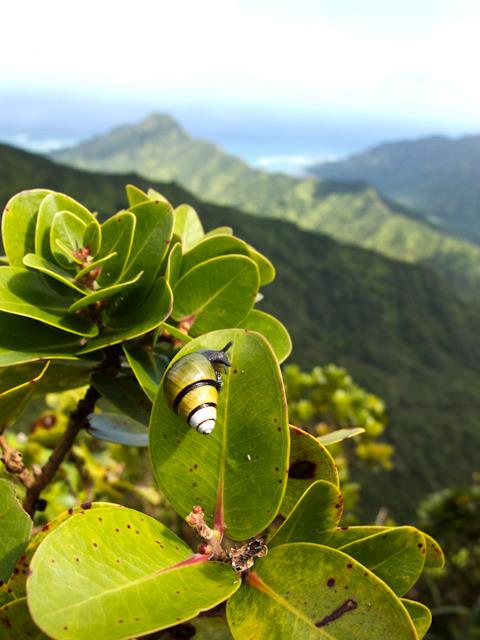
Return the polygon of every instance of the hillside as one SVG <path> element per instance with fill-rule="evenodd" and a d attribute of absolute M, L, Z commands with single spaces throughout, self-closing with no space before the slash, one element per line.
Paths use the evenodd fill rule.
<path fill-rule="evenodd" d="M 342 244 L 322 235 L 301 230 L 289 223 L 248 216 L 234 209 L 203 203 L 174 184 L 152 184 L 135 175 L 101 175 L 63 167 L 38 156 L 0 145 L 0 207 L 17 190 L 42 186 L 65 191 L 92 207 L 97 203 L 102 219 L 125 205 L 124 184 L 131 181 L 143 188 L 152 185 L 175 203 L 188 202 L 197 208 L 208 228 L 227 224 L 271 258 L 277 267 L 277 278 L 266 290 L 263 308 L 277 315 L 289 328 L 295 344 L 291 360 L 307 367 L 331 361 L 347 366 L 358 381 L 386 399 L 391 417 L 387 436 L 397 447 L 397 468 L 393 473 L 367 477 L 364 495 L 371 515 L 380 504 L 387 504 L 399 519 L 411 516 L 419 499 L 430 489 L 467 481 L 478 464 L 480 399 L 476 390 L 480 359 L 479 310 L 458 298 L 454 290 L 429 269 L 392 260 L 372 252 Z"/>
<path fill-rule="evenodd" d="M 193 139 L 171 117 L 154 114 L 136 125 L 119 127 L 109 133 L 73 148 L 55 154 L 56 159 L 76 167 L 100 171 L 121 172 L 135 171 L 152 180 L 176 181 L 202 199 L 238 208 L 248 213 L 293 221 L 303 228 L 324 233 L 334 238 L 377 251 L 390 257 L 431 266 L 458 287 L 476 293 L 480 291 L 480 248 L 443 234 L 411 212 L 385 199 L 373 188 L 363 183 L 342 184 L 337 181 L 308 179 L 300 180 L 287 176 L 254 170 L 237 158 L 231 157 L 209 142 Z"/>
<path fill-rule="evenodd" d="M 343 161 L 318 164 L 310 169 L 310 173 L 315 177 L 349 181 L 354 180 L 365 180 L 386 195 L 407 206 L 416 208 L 426 218 L 450 233 L 480 244 L 480 136 L 470 136 L 454 139 L 442 136 L 433 136 L 416 140 L 399 141 L 380 145 L 361 153 L 352 156 Z"/>

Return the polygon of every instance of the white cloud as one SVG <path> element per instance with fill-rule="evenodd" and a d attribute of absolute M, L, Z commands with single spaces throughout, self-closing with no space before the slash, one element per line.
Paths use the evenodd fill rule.
<path fill-rule="evenodd" d="M 380 0 L 342 2 L 301 0 L 274 4 L 271 0 L 215 0 L 167 2 L 158 0 L 112 1 L 85 0 L 77 5 L 58 0 L 45 0 L 40 3 L 18 1 L 4 6 L 2 38 L 0 45 L 0 75 L 3 86 L 62 88 L 99 97 L 118 92 L 127 100 L 145 96 L 173 100 L 274 105 L 274 109 L 294 105 L 359 112 L 408 114 L 416 112 L 475 117 L 480 111 L 480 91 L 476 68 L 480 53 L 480 3 L 442 0 L 387 2 Z"/>

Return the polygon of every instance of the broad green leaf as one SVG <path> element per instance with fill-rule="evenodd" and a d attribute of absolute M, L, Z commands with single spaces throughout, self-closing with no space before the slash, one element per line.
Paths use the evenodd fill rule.
<path fill-rule="evenodd" d="M 291 542 L 313 542 L 319 544 L 327 544 L 340 520 L 343 509 L 343 497 L 336 485 L 325 481 L 317 481 L 309 487 L 286 519 L 268 540 L 268 548 Z"/>
<path fill-rule="evenodd" d="M 442 549 L 436 540 L 429 535 L 423 532 L 425 538 L 426 546 L 426 550 L 425 567 L 432 568 L 443 568 L 445 564 L 445 557 Z"/>
<path fill-rule="evenodd" d="M 26 254 L 34 251 L 35 245 L 35 229 L 39 208 L 42 202 L 52 191 L 44 189 L 33 189 L 20 192 L 11 198 L 8 202 L 4 210 L 2 218 L 2 236 L 5 252 L 11 266 L 21 266 L 23 257 Z"/>
<path fill-rule="evenodd" d="M 417 581 L 421 574 L 425 563 L 425 540 L 421 532 L 413 527 L 405 526 L 390 529 L 348 544 L 341 547 L 342 551 L 360 562 L 367 567 L 392 588 L 397 595 L 402 596 L 408 592 Z"/>
<path fill-rule="evenodd" d="M 229 351 L 232 365 L 224 377 L 224 385 L 219 394 L 215 430 L 208 436 L 201 435 L 189 426 L 168 407 L 162 383 L 153 408 L 150 424 L 150 445 L 153 466 L 157 481 L 166 497 L 178 513 L 184 518 L 196 504 L 203 506 L 208 523 L 215 521 L 220 528 L 225 523 L 229 537 L 236 540 L 245 539 L 260 532 L 274 519 L 283 496 L 288 460 L 288 428 L 283 385 L 278 364 L 270 347 L 262 335 L 238 329 L 213 332 L 190 342 L 177 354 L 172 364 L 184 355 L 202 349 L 220 349 L 232 339 L 233 345 Z"/>
<path fill-rule="evenodd" d="M 162 377 L 168 364 L 168 359 L 163 355 L 155 352 L 150 346 L 134 342 L 128 342 L 123 345 L 123 349 L 129 364 L 139 384 L 152 403 L 155 398 Z"/>
<path fill-rule="evenodd" d="M 95 438 L 109 442 L 116 443 L 129 446 L 144 447 L 148 446 L 148 438 L 147 425 L 137 421 L 124 414 L 102 413 L 89 415 L 89 425 L 88 432 Z"/>
<path fill-rule="evenodd" d="M 21 598 L 7 604 L 0 608 L 0 637 L 4 640 L 49 640 L 47 636 L 34 624 L 29 612 L 26 598 Z"/>
<path fill-rule="evenodd" d="M 169 283 L 173 287 L 177 281 L 180 275 L 180 271 L 182 263 L 182 251 L 181 244 L 178 242 L 174 244 L 167 258 L 167 263 L 165 275 Z"/>
<path fill-rule="evenodd" d="M 32 522 L 30 518 L 21 506 L 15 495 L 15 487 L 13 483 L 4 479 L 0 479 L 0 529 L 1 533 L 0 540 L 0 580 L 4 581 L 8 579 L 14 568 L 18 559 L 22 554 L 26 547 L 31 534 Z"/>
<path fill-rule="evenodd" d="M 246 317 L 240 324 L 241 327 L 261 333 L 268 340 L 272 347 L 279 362 L 282 363 L 287 359 L 291 352 L 292 348 L 292 344 L 291 339 L 287 330 L 282 323 L 273 316 L 257 309 L 252 309 Z"/>
<path fill-rule="evenodd" d="M 75 360 L 67 360 L 49 361 L 50 365 L 42 377 L 36 382 L 32 386 L 34 396 L 38 396 L 53 392 L 59 392 L 79 387 L 88 384 L 91 370 L 100 363 L 94 360 L 79 359 Z M 6 367 L 0 368 L 0 378 L 7 377 L 11 374 L 13 368 L 15 371 L 15 377 L 21 376 L 21 381 L 32 379 L 37 375 L 39 363 L 32 363 L 20 364 L 13 367 Z"/>
<path fill-rule="evenodd" d="M 181 240 L 183 253 L 187 252 L 193 245 L 201 240 L 204 235 L 203 227 L 196 211 L 189 205 L 183 204 L 176 208 L 174 212 L 175 219 L 174 228 L 174 234 L 178 236 Z"/>
<path fill-rule="evenodd" d="M 230 255 L 234 254 L 247 256 L 249 255 L 248 246 L 245 242 L 231 235 L 217 235 L 211 237 L 205 238 L 196 244 L 188 251 L 185 254 L 182 261 L 181 275 L 183 275 L 191 269 L 201 263 L 213 258 L 225 255 Z"/>
<path fill-rule="evenodd" d="M 61 266 L 68 269 L 73 267 L 76 263 L 81 264 L 83 260 L 76 254 L 79 250 L 85 247 L 85 233 L 88 225 L 74 214 L 67 211 L 56 213 L 52 222 L 50 237 L 50 250 L 56 262 Z"/>
<path fill-rule="evenodd" d="M 197 336 L 209 331 L 237 326 L 252 309 L 259 284 L 258 277 L 258 270 L 254 262 L 247 257 L 234 255 L 235 256 L 223 256 L 211 259 L 193 268 L 178 280 L 174 288 L 174 307 L 172 316 L 176 321 L 186 317 L 194 316 L 190 331 L 192 336 Z"/>
<path fill-rule="evenodd" d="M 72 289 L 77 293 L 84 295 L 86 291 L 85 287 L 80 287 L 75 281 L 71 271 L 68 271 L 64 269 L 57 264 L 54 264 L 35 254 L 27 254 L 23 259 L 23 264 L 27 267 L 32 268 L 40 272 L 45 274 Z"/>
<path fill-rule="evenodd" d="M 74 353 L 82 346 L 83 338 L 77 335 L 54 329 L 37 321 L 11 314 L 0 312 L 0 367 L 43 359 L 53 358 L 62 359 L 75 359 Z"/>
<path fill-rule="evenodd" d="M 240 580 L 226 564 L 206 561 L 206 556 L 195 556 L 187 546 L 161 523 L 139 512 L 114 505 L 105 505 L 101 508 L 74 515 L 50 533 L 40 545 L 31 564 L 32 573 L 27 580 L 28 603 L 34 621 L 47 634 L 58 640 L 84 640 L 89 637 L 98 640 L 121 640 L 139 636 L 168 627 L 196 616 L 201 611 L 210 609 L 226 599 L 237 590 Z"/>
<path fill-rule="evenodd" d="M 100 274 L 98 278 L 98 283 L 103 287 L 108 286 L 116 282 L 120 277 L 130 257 L 135 232 L 136 218 L 134 214 L 128 211 L 121 211 L 104 222 L 102 226 L 102 247 L 99 255 L 102 257 L 115 252 L 116 256 L 108 262 L 108 265 L 103 266 Z"/>
<path fill-rule="evenodd" d="M 429 609 L 424 605 L 418 602 L 406 599 L 402 599 L 401 602 L 407 610 L 416 628 L 418 639 L 421 640 L 427 632 L 432 622 L 432 615 Z"/>
<path fill-rule="evenodd" d="M 88 209 L 70 197 L 61 193 L 49 192 L 48 196 L 44 198 L 40 206 L 37 221 L 35 233 L 35 253 L 41 256 L 50 262 L 54 260 L 50 247 L 50 235 L 52 223 L 56 214 L 63 211 L 67 211 L 73 214 L 87 225 L 94 221 L 95 219 Z"/>
<path fill-rule="evenodd" d="M 35 384 L 42 378 L 49 366 L 49 361 L 48 363 L 36 367 L 38 372 L 34 377 L 29 378 L 25 381 L 10 388 L 4 389 L 0 392 L 0 427 L 8 427 L 15 421 L 22 412 L 25 406 L 33 394 Z"/>
<path fill-rule="evenodd" d="M 138 306 L 134 306 L 123 314 L 110 319 L 107 326 L 99 336 L 87 342 L 86 346 L 77 353 L 81 354 L 88 353 L 98 349 L 138 337 L 154 329 L 164 321 L 170 315 L 173 301 L 171 289 L 165 279 L 161 277 L 153 286 L 148 295 Z"/>
<path fill-rule="evenodd" d="M 137 187 L 129 183 L 126 187 L 126 193 L 128 202 L 130 207 L 132 207 L 136 205 L 149 200 L 149 198 L 146 193 Z"/>
<path fill-rule="evenodd" d="M 89 337 L 94 336 L 98 333 L 98 329 L 87 317 L 76 314 L 68 314 L 67 309 L 73 300 L 54 293 L 52 289 L 48 287 L 42 275 L 37 272 L 15 267 L 0 267 L 0 311 L 31 318 L 63 330 L 80 335 Z"/>
<path fill-rule="evenodd" d="M 260 285 L 264 286 L 272 282 L 275 278 L 275 269 L 272 263 L 262 254 L 252 247 L 253 246 L 248 245 L 248 250 L 250 258 L 256 263 L 259 270 L 260 278 Z"/>
<path fill-rule="evenodd" d="M 347 439 L 349 439 L 361 434 L 365 433 L 365 429 L 360 427 L 354 428 L 346 428 L 333 430 L 333 431 L 322 436 L 317 437 L 317 439 L 322 445 L 327 446 L 341 442 Z"/>
<path fill-rule="evenodd" d="M 25 551 L 18 561 L 6 585 L 15 595 L 18 599 L 26 595 L 26 582 L 31 562 L 33 557 L 41 542 L 55 529 L 72 516 L 76 514 L 82 514 L 87 510 L 101 508 L 103 503 L 94 503 L 88 502 L 78 506 L 73 507 L 62 513 L 39 529 L 30 540 Z"/>
<path fill-rule="evenodd" d="M 337 486 L 339 485 L 338 472 L 334 460 L 328 451 L 310 434 L 294 426 L 290 426 L 290 433 L 291 445 L 287 487 L 280 512 L 284 516 L 288 515 L 307 488 L 317 480 L 325 480 Z"/>
<path fill-rule="evenodd" d="M 393 527 L 379 526 L 347 526 L 338 528 L 337 529 L 329 542 L 329 546 L 336 548 L 339 548 L 356 541 L 380 533 L 390 531 Z"/>
<path fill-rule="evenodd" d="M 94 372 L 91 377 L 91 382 L 98 392 L 112 404 L 116 409 L 144 425 L 148 423 L 151 410 L 151 403 L 142 391 L 134 378 L 130 376 L 121 376 L 115 377 L 99 372 Z"/>
<path fill-rule="evenodd" d="M 143 272 L 139 272 L 136 276 L 129 280 L 125 281 L 103 288 L 93 291 L 71 304 L 68 310 L 70 313 L 75 312 L 97 302 L 109 299 L 131 288 L 142 278 Z"/>
<path fill-rule="evenodd" d="M 157 277 L 162 262 L 171 240 L 173 228 L 173 212 L 169 203 L 148 201 L 137 205 L 131 209 L 136 219 L 135 231 L 129 261 L 122 276 L 122 280 L 128 280 L 137 275 L 140 271 L 144 272 L 142 281 L 135 293 L 135 301 L 140 302 L 142 296 L 146 295 Z M 119 308 L 124 310 L 124 306 L 120 301 Z"/>
<path fill-rule="evenodd" d="M 273 548 L 267 556 L 256 562 L 254 569 L 240 589 L 227 603 L 227 617 L 233 637 L 237 640 L 248 640 L 252 638 L 264 640 L 317 640 L 322 638 L 326 640 L 418 640 L 415 628 L 403 605 L 388 587 L 366 568 L 338 550 L 309 543 L 294 543 Z"/>

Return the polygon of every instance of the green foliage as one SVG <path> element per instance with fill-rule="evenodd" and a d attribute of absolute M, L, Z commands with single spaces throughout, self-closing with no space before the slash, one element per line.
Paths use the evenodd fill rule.
<path fill-rule="evenodd" d="M 26 239 L 7 231 L 8 258 L 18 260 L 22 251 L 32 254 L 31 237 L 50 235 L 50 251 L 57 264 L 40 274 L 29 258 L 23 266 L 3 266 L 5 289 L 26 300 L 2 311 L 8 316 L 26 311 L 33 328 L 51 324 L 53 311 L 57 314 L 56 331 L 76 334 L 78 319 L 86 322 L 81 347 L 63 355 L 75 359 L 52 363 L 32 387 L 69 392 L 46 396 L 54 415 L 45 415 L 29 436 L 9 433 L 10 448 L 23 445 L 25 463 L 47 460 L 49 447 L 55 446 L 54 460 L 91 395 L 99 397 L 97 411 L 88 416 L 90 433 L 117 443 L 144 445 L 148 427 L 151 462 L 157 482 L 172 508 L 203 540 L 194 553 L 195 537 L 177 525 L 181 537 L 145 511 L 103 502 L 75 504 L 43 526 L 25 547 L 27 530 L 16 536 L 17 548 L 0 549 L 0 558 L 10 574 L 1 602 L 0 623 L 15 633 L 56 640 L 124 640 L 162 631 L 175 638 L 175 627 L 191 619 L 205 637 L 265 640 L 299 638 L 394 638 L 417 640 L 428 625 L 428 614 L 416 603 L 404 605 L 400 597 L 416 582 L 428 558 L 426 536 L 412 527 L 364 529 L 349 538 L 340 524 L 343 504 L 336 465 L 325 447 L 312 434 L 289 424 L 285 388 L 279 365 L 291 347 L 287 332 L 274 317 L 250 316 L 260 285 L 274 275 L 258 252 L 212 256 L 201 251 L 171 289 L 168 281 L 181 271 L 182 250 L 193 251 L 203 232 L 197 216 L 189 206 L 174 210 L 159 193 L 129 188 L 131 242 L 119 241 L 114 249 L 126 251 L 117 280 L 98 281 L 108 259 L 88 270 L 102 250 L 103 225 L 87 221 L 81 205 L 72 203 L 69 217 L 53 210 L 51 230 L 39 213 L 70 202 L 61 194 L 45 205 L 37 202 L 39 214 L 31 213 Z M 215 429 L 207 437 L 196 431 L 173 411 L 163 382 L 186 355 L 203 354 L 202 377 L 210 366 L 212 379 L 196 379 L 190 394 L 215 383 L 218 405 Z M 114 475 L 115 459 L 126 447 L 96 443 L 81 433 L 62 469 L 74 495 L 83 498 L 79 474 L 88 476 L 92 498 L 108 493 L 121 500 L 134 491 L 127 480 Z M 64 306 L 39 307 L 42 296 L 34 297 L 35 287 L 14 287 L 17 273 L 30 279 L 33 273 Z M 38 365 L 27 349 L 3 369 L 21 384 L 26 372 Z M 225 602 L 229 630 L 222 621 L 214 627 L 195 617 Z M 58 506 L 66 498 L 57 480 L 41 494 Z M 208 361 L 208 355 L 226 346 L 232 365 L 222 367 L 217 356 Z M 373 436 L 371 416 L 380 411 L 371 401 L 362 427 Z M 78 292 L 51 274 L 59 268 L 68 270 L 61 276 L 85 288 Z M 124 460 L 143 473 L 141 449 L 129 460 L 127 447 Z M 134 282 L 110 295 L 116 284 L 124 284 L 140 268 Z M 1 481 L 9 501 L 13 495 L 11 482 Z M 358 388 L 351 388 L 352 396 L 364 399 Z M 15 518 L 28 518 L 16 505 Z M 87 373 L 89 390 L 72 388 L 86 382 Z M 31 228 L 41 220 L 41 231 Z M 110 256 L 112 242 L 104 251 Z"/>
<path fill-rule="evenodd" d="M 247 243 L 254 244 L 275 263 L 278 275 L 257 307 L 287 323 L 293 342 L 292 360 L 307 370 L 321 363 L 334 362 L 348 369 L 360 385 L 379 394 L 388 406 L 389 425 L 385 440 L 395 444 L 395 468 L 393 472 L 376 474 L 352 468 L 353 478 L 362 485 L 361 508 L 366 517 L 373 518 L 382 504 L 399 521 L 414 517 L 420 497 L 437 488 L 466 483 L 478 466 L 480 397 L 470 383 L 480 357 L 478 318 L 480 310 L 473 299 L 466 301 L 458 297 L 459 290 L 437 276 L 429 268 L 388 259 L 378 253 L 339 243 L 320 234 L 305 231 L 287 222 L 246 215 L 237 210 L 200 201 L 175 183 L 154 184 L 175 206 L 188 201 L 201 213 L 207 237 L 232 234 L 231 225 Z M 17 190 L 28 189 L 31 184 L 47 184 L 80 200 L 92 211 L 99 211 L 98 219 L 104 222 L 108 214 L 124 207 L 124 185 L 132 176 L 86 172 L 63 166 L 30 153 L 0 144 L 0 199 L 5 203 Z M 49 355 L 73 354 L 78 349 L 82 337 L 42 325 L 32 334 L 30 320 L 0 313 L 0 364 L 22 356 L 31 359 L 43 351 L 37 344 L 41 339 Z M 189 339 L 170 324 L 169 332 L 184 342 Z M 147 192 L 149 184 L 137 176 L 135 182 Z M 436 456 L 427 457 L 434 440 Z M 146 201 L 144 192 L 139 201 Z M 103 246 L 106 234 L 103 226 Z"/>
<path fill-rule="evenodd" d="M 364 180 L 378 189 L 384 194 L 409 207 L 414 207 L 424 219 L 441 229 L 470 241 L 480 242 L 480 228 L 478 214 L 479 189 L 478 168 L 480 157 L 480 141 L 477 135 L 453 139 L 442 136 L 432 136 L 424 138 L 383 144 L 339 162 L 324 163 L 311 168 L 312 175 L 337 180 L 357 181 Z"/>
<path fill-rule="evenodd" d="M 6 480 L 0 479 L 0 529 L 2 533 L 0 540 L 0 581 L 4 581 L 9 577 L 13 570 L 18 559 L 24 550 L 31 533 L 32 523 L 30 518 L 23 510 L 15 495 L 15 489 L 13 485 Z"/>
<path fill-rule="evenodd" d="M 469 180 L 466 189 L 459 189 L 455 180 L 455 196 L 452 196 L 452 176 L 459 172 L 463 162 L 453 162 L 443 169 L 442 179 L 435 178 L 437 173 L 431 169 L 432 163 L 438 168 L 444 156 L 440 151 L 427 161 L 416 158 L 410 153 L 411 163 L 403 158 L 403 148 L 399 149 L 396 161 L 382 150 L 352 163 L 360 166 L 349 173 L 336 165 L 320 169 L 321 181 L 313 178 L 300 179 L 253 169 L 242 161 L 225 153 L 213 144 L 193 139 L 174 121 L 166 115 L 154 114 L 138 124 L 117 128 L 111 132 L 73 148 L 55 153 L 55 158 L 72 166 L 90 170 L 128 173 L 134 171 L 151 180 L 174 181 L 182 185 L 200 198 L 226 206 L 233 206 L 251 214 L 293 221 L 301 227 L 326 234 L 341 241 L 371 249 L 397 259 L 429 265 L 467 292 L 478 291 L 480 283 L 480 249 L 469 242 L 453 238 L 433 226 L 419 214 L 385 198 L 363 180 L 379 185 L 381 193 L 389 193 L 410 206 L 419 206 L 434 214 L 447 210 L 451 220 L 446 229 L 458 229 L 459 210 L 464 238 L 471 241 L 470 230 L 476 224 L 477 204 L 475 180 Z M 413 185 L 414 195 L 407 189 L 384 189 L 385 181 L 375 177 L 383 172 L 397 180 L 407 173 Z M 464 221 L 464 202 L 469 199 L 467 227 Z M 346 183 L 339 182 L 338 178 L 351 180 Z M 420 192 L 420 198 L 415 197 L 415 189 Z"/>
<path fill-rule="evenodd" d="M 288 365 L 284 371 L 284 377 L 289 406 L 290 421 L 318 436 L 318 441 L 328 447 L 335 458 L 350 512 L 358 500 L 359 487 L 354 482 L 347 485 L 350 475 L 349 466 L 363 464 L 373 469 L 391 469 L 393 446 L 378 441 L 387 423 L 383 400 L 356 385 L 345 369 L 332 365 L 316 367 L 309 373 L 302 371 L 298 365 Z M 357 439 L 349 442 L 355 436 L 362 436 Z"/>

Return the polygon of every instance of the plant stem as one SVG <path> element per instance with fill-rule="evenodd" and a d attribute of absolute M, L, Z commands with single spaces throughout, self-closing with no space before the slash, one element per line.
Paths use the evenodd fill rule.
<path fill-rule="evenodd" d="M 88 416 L 94 412 L 96 402 L 102 396 L 93 386 L 89 386 L 85 396 L 79 402 L 75 410 L 71 412 L 67 427 L 57 443 L 50 457 L 40 472 L 36 476 L 34 481 L 27 489 L 23 504 L 25 511 L 33 518 L 41 492 L 53 479 L 62 463 L 68 455 L 78 433 L 84 428 L 88 427 Z M 96 370 L 104 373 L 118 371 L 122 349 L 116 345 L 105 351 L 103 362 L 98 366 Z"/>
<path fill-rule="evenodd" d="M 85 397 L 79 401 L 77 407 L 70 415 L 69 421 L 66 429 L 57 443 L 49 459 L 42 469 L 41 473 L 35 480 L 31 486 L 27 488 L 23 506 L 26 512 L 33 518 L 38 500 L 42 491 L 52 480 L 61 464 L 68 454 L 80 430 L 88 426 L 88 415 L 94 411 L 96 401 L 100 398 L 100 395 L 94 387 L 90 386 L 87 391 Z"/>

